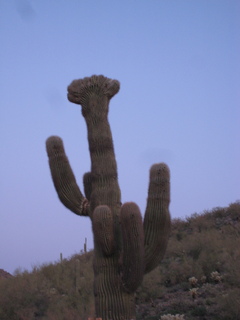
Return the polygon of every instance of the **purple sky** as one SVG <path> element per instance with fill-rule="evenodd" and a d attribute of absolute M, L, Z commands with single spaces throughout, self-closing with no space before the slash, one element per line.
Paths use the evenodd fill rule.
<path fill-rule="evenodd" d="M 62 136 L 66 151 L 80 187 L 82 188 L 82 176 L 90 167 L 86 126 L 79 107 L 67 101 L 66 89 L 72 80 L 98 74 L 119 80 L 121 84 L 120 92 L 111 100 L 109 119 L 113 135 L 123 202 L 136 201 L 144 215 L 147 193 L 149 168 L 153 163 L 165 161 L 171 169 L 171 218 L 181 218 L 239 200 L 240 162 L 240 32 L 240 4 L 239 0 L 127 1 L 89 1 L 0 0 L 0 105 L 1 173 L 0 260 L 0 267 L 11 273 L 18 268 L 30 270 L 34 266 L 59 260 L 60 252 L 66 258 L 81 251 L 86 237 L 89 249 L 93 247 L 91 225 L 88 218 L 76 216 L 61 204 L 54 189 L 49 170 L 45 147 L 46 138 L 52 134 Z"/>

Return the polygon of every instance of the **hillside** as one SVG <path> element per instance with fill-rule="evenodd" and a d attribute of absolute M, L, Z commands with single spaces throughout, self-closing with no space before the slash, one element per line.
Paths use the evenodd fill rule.
<path fill-rule="evenodd" d="M 136 295 L 137 318 L 149 320 L 162 319 L 173 320 L 170 316 L 164 318 L 163 315 L 169 314 L 173 315 L 177 314 L 184 315 L 181 319 L 224 320 L 240 320 L 240 275 L 239 271 L 240 261 L 240 202 L 236 202 L 225 208 L 218 208 L 198 214 L 194 214 L 184 220 L 177 219 L 172 221 L 172 230 L 166 254 L 160 265 L 152 272 L 145 276 L 144 280 Z M 41 320 L 86 319 L 94 314 L 94 306 L 92 284 L 93 280 L 92 263 L 92 252 L 73 256 L 68 260 L 47 265 L 36 267 L 30 272 L 15 271 L 14 277 L 0 278 L 0 320 L 27 320 L 37 319 Z"/>
<path fill-rule="evenodd" d="M 0 279 L 3 278 L 8 278 L 12 277 L 12 275 L 4 270 L 2 269 L 0 269 Z"/>

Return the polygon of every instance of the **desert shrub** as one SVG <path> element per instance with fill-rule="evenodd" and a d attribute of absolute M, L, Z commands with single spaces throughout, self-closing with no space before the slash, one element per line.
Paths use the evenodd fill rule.
<path fill-rule="evenodd" d="M 159 319 L 164 320 L 182 320 L 186 319 L 184 317 L 184 315 L 177 314 L 175 315 L 168 314 L 166 315 L 161 316 L 161 318 Z"/>
<path fill-rule="evenodd" d="M 240 200 L 238 201 L 234 202 L 236 203 L 231 203 L 226 210 L 227 210 L 227 214 L 230 215 L 233 220 L 239 220 L 240 218 Z"/>
<path fill-rule="evenodd" d="M 198 288 L 192 288 L 188 291 L 190 292 L 190 297 L 191 295 L 192 299 L 196 299 L 198 294 Z"/>
<path fill-rule="evenodd" d="M 188 282 L 189 277 L 191 277 L 192 273 L 192 267 L 191 262 L 188 261 L 191 259 L 180 260 L 182 259 L 174 259 L 174 258 L 168 263 L 168 267 L 166 269 L 165 267 L 160 265 L 161 274 L 162 278 L 162 282 L 167 286 L 174 285 L 181 283 Z"/>
<path fill-rule="evenodd" d="M 6 279 L 0 282 L 0 305 L 2 306 L 0 309 L 0 319 L 2 320 L 9 319 L 13 320 L 26 319 L 31 319 L 37 316 L 43 316 L 48 308 L 49 300 L 47 295 L 47 291 L 48 287 L 44 277 L 38 277 L 37 278 L 35 274 L 31 274 L 27 272 L 23 272 L 22 274 L 16 274 L 15 278 Z"/>
<path fill-rule="evenodd" d="M 192 240 L 185 243 L 186 249 L 185 249 L 187 253 L 193 260 L 197 260 L 199 257 L 201 253 L 205 247 L 204 248 L 205 243 L 204 239 L 203 234 L 195 234 L 194 238 L 192 235 L 191 239 Z"/>
<path fill-rule="evenodd" d="M 153 270 L 153 271 L 146 275 L 145 275 L 142 283 L 138 289 L 136 299 L 137 297 L 137 302 L 147 302 L 157 298 L 162 297 L 164 290 L 163 286 L 161 282 L 160 268 L 158 266 L 157 268 Z"/>
<path fill-rule="evenodd" d="M 184 239 L 186 228 L 187 230 L 187 223 L 184 221 L 180 219 L 174 219 L 172 220 L 171 237 L 175 238 L 177 234 L 181 234 Z"/>
<path fill-rule="evenodd" d="M 196 245 L 196 251 L 199 247 L 199 254 L 195 260 L 197 265 L 201 266 L 201 271 L 202 275 L 209 277 L 212 271 L 222 271 L 222 264 L 219 258 L 221 253 L 223 249 L 223 245 L 220 232 L 216 230 L 210 230 L 199 234 L 193 239 L 191 244 L 189 244 L 191 251 L 188 251 L 190 254 Z"/>
<path fill-rule="evenodd" d="M 31 273 L 26 271 L 16 270 L 14 277 L 9 279 L 1 279 L 0 284 L 0 320 L 26 320 L 38 318 L 42 320 L 49 319 L 81 319 L 79 315 L 83 316 L 86 318 L 93 313 L 94 308 L 92 282 L 93 278 L 91 265 L 91 254 L 86 254 L 85 258 L 79 255 L 81 271 L 78 280 L 78 288 L 76 285 L 76 256 L 69 260 L 65 260 L 61 263 L 50 264 L 39 267 L 34 267 Z"/>
<path fill-rule="evenodd" d="M 168 305 L 167 313 L 172 314 L 170 315 L 185 314 L 185 315 L 187 319 L 187 315 L 189 312 L 190 309 L 191 311 L 194 307 L 195 309 L 195 303 L 188 294 L 187 296 L 183 295 L 179 295 L 178 297 L 176 296 L 169 301 L 169 307 Z"/>
<path fill-rule="evenodd" d="M 191 310 L 191 314 L 192 316 L 203 317 L 207 314 L 207 310 L 205 306 L 196 306 L 195 308 Z"/>
<path fill-rule="evenodd" d="M 214 208 L 211 211 L 211 215 L 215 218 L 222 218 L 226 217 L 227 213 L 227 212 L 226 208 L 218 207 Z"/>
<path fill-rule="evenodd" d="M 211 279 L 215 282 L 217 283 L 222 281 L 223 278 L 218 271 L 213 271 L 210 276 L 211 276 Z"/>
<path fill-rule="evenodd" d="M 240 261 L 240 252 L 239 243 L 237 248 L 236 246 L 236 251 L 234 255 L 227 258 L 229 259 L 225 261 L 224 278 L 224 282 L 230 286 L 239 287 L 240 287 L 240 275 L 239 271 Z"/>
<path fill-rule="evenodd" d="M 221 307 L 221 319 L 224 320 L 239 320 L 240 318 L 240 305 L 239 301 L 240 293 L 240 288 L 237 288 L 230 290 L 228 293 L 223 296 L 220 296 L 218 300 L 219 304 Z"/>

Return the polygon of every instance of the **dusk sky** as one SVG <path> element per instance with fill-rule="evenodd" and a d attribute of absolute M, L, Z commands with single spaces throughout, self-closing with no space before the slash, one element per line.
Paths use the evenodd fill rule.
<path fill-rule="evenodd" d="M 90 218 L 77 216 L 62 205 L 57 196 L 51 178 L 45 146 L 46 139 L 51 135 L 58 135 L 63 139 L 66 152 L 79 185 L 82 190 L 82 176 L 90 167 L 86 126 L 79 106 L 67 101 L 67 87 L 73 80 L 96 74 L 119 80 L 121 84 L 120 92 L 110 101 L 109 121 L 112 131 L 118 168 L 119 182 L 122 194 L 122 202 L 131 201 L 137 202 L 144 216 L 148 188 L 149 168 L 153 163 L 166 162 L 171 169 L 171 201 L 170 210 L 172 218 L 182 218 L 217 207 L 224 207 L 240 199 L 240 10 L 240 0 L 124 0 L 120 1 L 106 0 L 50 0 L 0 0 L 0 131 L 1 147 L 0 186 L 0 268 L 12 273 L 18 268 L 31 271 L 32 267 L 58 261 L 61 253 L 65 259 L 81 251 L 86 237 L 88 249 L 93 249 L 93 239 Z"/>

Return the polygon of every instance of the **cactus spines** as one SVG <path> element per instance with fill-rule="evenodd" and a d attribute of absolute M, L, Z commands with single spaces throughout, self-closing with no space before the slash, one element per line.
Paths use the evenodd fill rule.
<path fill-rule="evenodd" d="M 50 137 L 47 141 L 47 150 L 50 168 L 54 185 L 60 199 L 65 206 L 76 214 L 90 217 L 94 236 L 94 262 L 93 260 L 95 307 L 96 317 L 100 317 L 104 320 L 136 319 L 134 292 L 141 283 L 144 273 L 149 272 L 157 266 L 165 253 L 170 229 L 170 215 L 168 209 L 170 198 L 170 183 L 169 170 L 166 164 L 162 163 L 153 165 L 151 169 L 146 212 L 143 223 L 139 207 L 133 201 L 121 205 L 121 192 L 118 184 L 117 165 L 115 158 L 112 136 L 108 118 L 109 100 L 119 91 L 120 85 L 118 81 L 109 79 L 103 76 L 95 76 L 73 81 L 68 88 L 68 101 L 82 105 L 82 113 L 87 125 L 89 148 L 91 160 L 91 170 L 83 176 L 83 180 L 85 197 L 80 191 L 64 150 L 62 140 L 58 137 Z"/>

